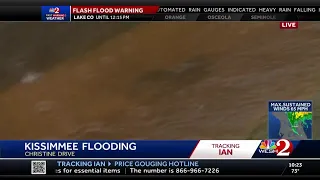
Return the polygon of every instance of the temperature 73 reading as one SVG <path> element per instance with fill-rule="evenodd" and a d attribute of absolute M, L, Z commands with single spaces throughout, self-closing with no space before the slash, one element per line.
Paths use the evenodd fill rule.
<path fill-rule="evenodd" d="M 297 174 L 299 171 L 299 169 L 291 169 L 292 174 Z"/>

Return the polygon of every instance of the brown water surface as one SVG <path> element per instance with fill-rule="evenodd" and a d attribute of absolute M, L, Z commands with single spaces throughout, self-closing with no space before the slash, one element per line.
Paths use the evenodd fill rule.
<path fill-rule="evenodd" d="M 0 129 L 2 139 L 253 139 L 266 139 L 267 101 L 274 99 L 316 99 L 320 85 L 317 80 L 320 74 L 320 40 L 319 27 L 313 23 L 303 23 L 297 31 L 281 31 L 277 23 L 226 23 L 196 23 L 71 23 L 4 23 L 0 24 L 1 49 L 0 84 L 0 118 L 2 122 Z M 36 72 L 41 77 L 29 83 L 20 83 L 21 78 L 28 72 Z"/>

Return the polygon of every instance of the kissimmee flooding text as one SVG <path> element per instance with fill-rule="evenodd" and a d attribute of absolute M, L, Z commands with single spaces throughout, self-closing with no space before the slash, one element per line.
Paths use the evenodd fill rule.
<path fill-rule="evenodd" d="M 84 142 L 78 143 L 80 142 L 28 142 L 30 143 L 25 143 L 25 156 L 66 156 L 71 157 L 75 156 L 75 151 L 130 151 L 135 151 L 137 147 L 136 148 L 136 143 L 132 142 L 127 143 L 127 142 L 123 143 L 123 142 Z"/>

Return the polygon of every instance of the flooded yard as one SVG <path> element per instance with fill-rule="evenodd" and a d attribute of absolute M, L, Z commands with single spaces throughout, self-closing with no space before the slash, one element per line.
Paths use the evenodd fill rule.
<path fill-rule="evenodd" d="M 320 39 L 319 28 L 311 23 L 302 23 L 297 31 L 281 31 L 276 23 L 232 23 L 228 22 L 214 23 L 195 23 L 89 23 L 0 23 L 1 38 L 0 47 L 1 54 L 0 69 L 0 120 L 2 121 L 0 138 L 5 139 L 265 139 L 267 127 L 267 101 L 272 100 L 300 100 L 309 99 L 314 100 L 317 112 L 320 107 L 319 95 L 320 59 Z M 317 121 L 319 113 L 315 113 L 314 128 L 316 138 L 320 138 L 316 132 L 319 125 Z"/>

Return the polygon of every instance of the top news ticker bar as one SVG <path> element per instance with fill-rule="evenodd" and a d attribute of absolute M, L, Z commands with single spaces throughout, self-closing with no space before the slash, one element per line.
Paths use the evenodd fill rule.
<path fill-rule="evenodd" d="M 53 6 L 0 6 L 0 21 L 320 21 L 320 6 L 185 6 L 161 6 L 157 5 L 149 6 L 134 6 L 130 5 L 124 6 L 119 5 L 115 6 L 96 6 L 92 5 L 86 6 L 60 6 L 57 5 Z M 121 11 L 117 12 L 117 9 L 138 9 L 142 11 L 133 12 Z M 173 11 L 166 11 L 162 9 L 180 9 Z M 272 11 L 268 11 L 268 9 L 275 9 Z M 196 11 L 191 9 L 201 9 Z M 283 10 L 281 9 L 289 9 L 289 11 Z M 86 9 L 90 9 L 92 11 L 87 11 Z M 109 12 L 109 9 L 114 10 Z M 213 11 L 207 9 L 214 9 Z"/>

